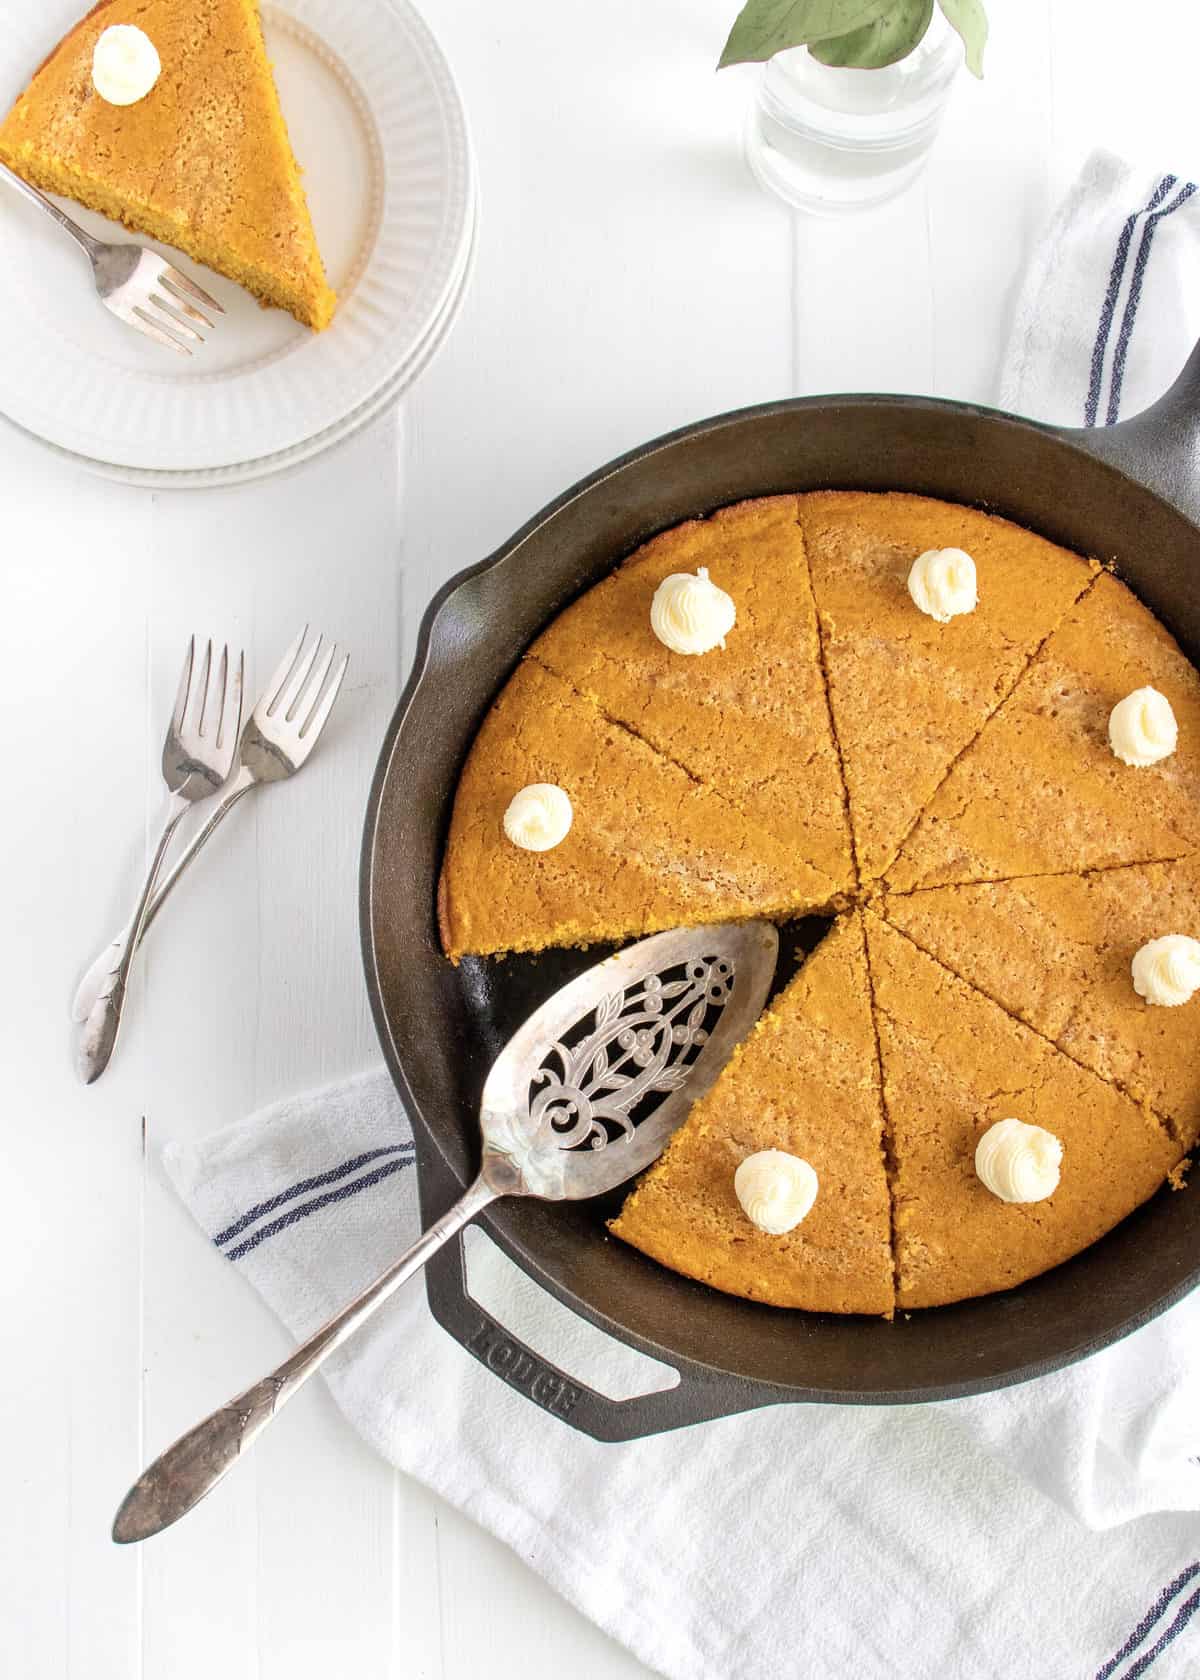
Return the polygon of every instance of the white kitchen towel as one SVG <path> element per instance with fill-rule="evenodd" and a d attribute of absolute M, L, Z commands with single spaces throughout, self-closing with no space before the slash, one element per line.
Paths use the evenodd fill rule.
<path fill-rule="evenodd" d="M 1199 1469 L 1183 1452 L 1160 1452 L 1158 1409 L 1180 1401 L 1170 1390 L 1200 1327 L 1194 1302 L 1182 1305 L 1124 1345 L 1068 1372 L 986 1400 L 904 1408 L 777 1407 L 620 1446 L 593 1442 L 500 1381 L 435 1325 L 418 1282 L 404 1287 L 324 1370 L 346 1418 L 377 1451 L 492 1530 L 588 1616 L 673 1680 L 772 1680 L 804 1674 L 859 1680 L 1134 1680 L 1153 1660 L 1163 1677 L 1200 1673 L 1200 1651 L 1185 1630 L 1200 1600 Z M 193 1215 L 299 1340 L 385 1267 L 419 1231 L 410 1127 L 386 1074 L 380 1070 L 326 1091 L 281 1104 L 196 1144 L 167 1148 L 166 1169 Z M 663 1386 L 661 1369 L 563 1310 L 478 1234 L 469 1247 L 471 1292 L 548 1360 L 617 1396 Z M 1146 1465 L 1145 1506 L 1164 1513 L 1097 1534 L 1061 1509 L 1066 1464 L 1091 1463 L 1094 1502 L 1111 1486 L 1122 1515 L 1137 1507 L 1138 1461 Z M 1198 1453 L 1194 1381 L 1183 1430 Z"/>
<path fill-rule="evenodd" d="M 1103 151 L 1093 154 L 1046 229 L 1025 278 L 1000 383 L 999 406 L 1042 420 L 1069 425 L 1109 425 L 1150 405 L 1171 384 L 1200 336 L 1200 197 L 1196 185 L 1169 172 L 1138 169 Z"/>
<path fill-rule="evenodd" d="M 587 1615 L 672 1680 L 763 1680 L 807 1674 L 859 1680 L 1129 1680 L 1200 1675 L 1200 1296 L 1183 1303 L 1122 1344 L 1064 1372 L 995 1395 L 919 1408 L 777 1407 L 623 1445 L 596 1443 L 512 1390 L 440 1331 L 416 1282 L 405 1287 L 324 1369 L 346 1418 L 382 1454 L 491 1529 Z M 195 1144 L 167 1148 L 165 1168 L 195 1218 L 299 1339 L 378 1273 L 418 1231 L 411 1130 L 385 1073 L 378 1072 L 275 1107 Z M 1186 183 L 1140 176 L 1105 157 L 1093 160 L 1052 225 L 1021 298 L 1004 400 L 1041 417 L 1079 423 L 1141 408 L 1168 383 L 1190 347 L 1189 318 L 1160 268 L 1171 265 L 1200 303 L 1200 228 Z M 617 1398 L 666 1385 L 670 1374 L 574 1317 L 516 1270 L 481 1232 L 467 1232 L 471 1293 L 548 1360 Z"/>

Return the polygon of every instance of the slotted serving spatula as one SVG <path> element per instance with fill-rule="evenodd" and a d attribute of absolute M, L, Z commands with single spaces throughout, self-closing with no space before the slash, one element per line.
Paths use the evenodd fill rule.
<path fill-rule="evenodd" d="M 179 1519 L 219 1482 L 298 1388 L 430 1257 L 485 1208 L 504 1195 L 532 1196 L 551 1201 L 586 1199 L 614 1189 L 656 1160 L 691 1104 L 706 1092 L 764 1007 L 778 960 L 778 933 L 769 923 L 674 930 L 645 939 L 592 966 L 545 1001 L 510 1040 L 487 1076 L 481 1099 L 482 1160 L 479 1175 L 460 1200 L 387 1270 L 272 1373 L 215 1412 L 169 1447 L 136 1481 L 117 1512 L 112 1537 L 122 1543 L 146 1539 Z"/>

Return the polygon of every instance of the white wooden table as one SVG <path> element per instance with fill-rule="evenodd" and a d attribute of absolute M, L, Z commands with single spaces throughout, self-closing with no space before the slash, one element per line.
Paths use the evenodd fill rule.
<path fill-rule="evenodd" d="M 991 400 L 1015 285 L 1044 212 L 1090 146 L 1102 143 L 1195 178 L 1194 78 L 1200 19 L 1176 0 L 1143 0 L 1136 20 L 1110 0 L 1000 0 L 984 85 L 961 85 L 927 179 L 891 208 L 844 224 L 796 220 L 754 187 L 739 156 L 739 131 L 754 72 L 710 72 L 736 0 L 511 0 L 501 8 L 428 0 L 425 9 L 462 78 L 480 159 L 484 215 L 477 279 L 451 346 L 395 416 L 295 475 L 241 490 L 155 495 L 90 479 L 5 429 L 0 434 L 0 759 L 5 774 L 0 842 L 3 1378 L 0 1382 L 0 1671 L 16 1680 L 303 1680 L 321 1675 L 420 1680 L 575 1672 L 600 1680 L 646 1671 L 554 1598 L 520 1560 L 367 1452 L 314 1384 L 221 1492 L 176 1529 L 141 1549 L 115 1549 L 107 1533 L 117 1500 L 147 1455 L 285 1351 L 280 1328 L 195 1229 L 163 1183 L 157 1155 L 165 1139 L 198 1136 L 270 1099 L 364 1066 L 376 1055 L 357 954 L 356 871 L 361 818 L 373 763 L 429 592 L 450 573 L 482 556 L 564 485 L 622 449 L 703 414 L 794 393 L 876 388 Z M 350 646 L 352 669 L 327 740 L 301 779 L 239 809 L 147 946 L 115 1066 L 93 1091 L 74 1082 L 66 1006 L 78 969 L 128 898 L 160 798 L 157 759 L 182 647 L 192 629 L 246 640 L 252 689 L 305 618 Z"/>

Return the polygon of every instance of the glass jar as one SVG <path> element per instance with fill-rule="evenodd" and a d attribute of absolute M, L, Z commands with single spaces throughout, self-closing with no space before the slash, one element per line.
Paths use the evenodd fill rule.
<path fill-rule="evenodd" d="M 795 207 L 818 215 L 837 216 L 876 206 L 898 194 L 916 178 L 926 162 L 964 58 L 961 40 L 937 9 L 926 35 L 912 54 L 884 69 L 842 69 L 823 65 L 803 46 L 779 53 L 764 66 L 746 129 L 746 158 L 759 183 Z"/>

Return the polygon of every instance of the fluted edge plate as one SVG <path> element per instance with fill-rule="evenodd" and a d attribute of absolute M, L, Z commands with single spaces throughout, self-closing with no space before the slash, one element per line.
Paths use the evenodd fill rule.
<path fill-rule="evenodd" d="M 51 445 L 115 476 L 158 482 L 224 482 L 289 465 L 353 430 L 397 394 L 444 340 L 469 276 L 475 216 L 475 175 L 465 113 L 452 73 L 433 36 L 407 0 L 283 0 L 262 6 L 266 36 L 327 269 L 342 301 L 330 329 L 316 336 L 279 310 L 265 310 L 236 286 L 170 251 L 171 259 L 220 299 L 228 312 L 209 341 L 189 362 L 172 355 L 113 320 L 94 298 L 84 259 L 49 221 L 14 195 L 0 196 L 5 262 L 0 272 L 0 414 Z M 0 103 L 7 107 L 50 46 L 78 19 L 82 0 L 14 0 L 0 42 Z M 104 238 L 130 237 L 91 212 L 77 211 L 79 219 Z"/>

